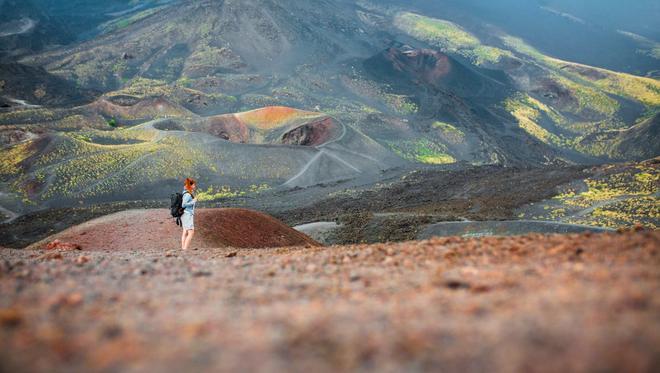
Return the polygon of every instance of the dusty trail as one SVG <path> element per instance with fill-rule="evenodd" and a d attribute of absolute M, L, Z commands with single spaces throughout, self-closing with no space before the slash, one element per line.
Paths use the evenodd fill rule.
<path fill-rule="evenodd" d="M 16 29 L 12 30 L 10 26 L 5 26 L 5 29 L 0 29 L 0 37 L 5 37 L 14 35 L 18 35 L 26 33 L 32 30 L 36 25 L 37 21 L 31 19 L 26 17 L 16 21 L 10 22 L 10 24 L 18 27 Z"/>
<path fill-rule="evenodd" d="M 3 223 L 8 224 L 10 223 L 20 216 L 19 214 L 15 212 L 5 208 L 2 206 L 0 206 L 0 212 L 9 217 L 2 222 Z"/>
<path fill-rule="evenodd" d="M 347 129 L 345 124 L 339 121 L 337 121 L 342 127 L 342 132 L 340 136 L 334 139 L 314 147 L 318 151 L 316 155 L 309 160 L 301 169 L 299 172 L 283 183 L 284 186 L 290 185 L 305 174 L 314 164 L 320 160 L 323 155 L 326 155 L 334 159 L 358 174 L 362 173 L 362 171 L 342 158 L 338 155 L 326 150 L 327 146 L 340 141 L 347 135 Z M 375 159 L 368 157 L 364 157 L 364 158 L 375 161 Z M 352 152 L 348 152 L 352 154 L 357 154 Z M 338 151 L 334 151 L 334 153 L 338 153 Z"/>

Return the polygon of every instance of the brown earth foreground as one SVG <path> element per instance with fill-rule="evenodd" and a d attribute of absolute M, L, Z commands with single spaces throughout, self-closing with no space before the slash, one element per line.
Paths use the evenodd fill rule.
<path fill-rule="evenodd" d="M 413 242 L 349 246 L 254 249 L 202 249 L 186 252 L 149 249 L 129 250 L 108 246 L 104 251 L 0 250 L 0 371 L 92 372 L 97 371 L 162 372 L 205 371 L 433 371 L 570 372 L 603 371 L 650 372 L 660 369 L 660 231 L 631 231 L 618 233 L 492 237 L 473 239 L 452 237 Z"/>
<path fill-rule="evenodd" d="M 175 249 L 181 247 L 181 227 L 176 225 L 168 210 L 164 209 L 138 209 L 123 211 L 97 218 L 70 228 L 30 245 L 25 249 L 42 249 L 55 240 L 80 246 L 84 250 L 102 250 L 108 248 L 137 249 Z M 205 209 L 197 208 L 195 212 L 195 235 L 190 248 L 211 248 L 226 247 L 251 248 L 320 245 L 307 236 L 289 227 L 271 216 L 253 210 L 234 208 L 223 208 Z"/>

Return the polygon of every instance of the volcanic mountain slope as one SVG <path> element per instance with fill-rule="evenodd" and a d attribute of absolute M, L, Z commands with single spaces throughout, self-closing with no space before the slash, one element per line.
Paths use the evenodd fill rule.
<path fill-rule="evenodd" d="M 9 57 L 24 55 L 28 53 L 41 50 L 50 45 L 65 44 L 70 42 L 76 38 L 63 23 L 49 17 L 43 9 L 30 0 L 0 0 L 0 60 Z"/>
<path fill-rule="evenodd" d="M 605 131 L 588 136 L 583 139 L 580 146 L 585 146 L 589 151 L 599 154 L 610 154 L 621 159 L 649 159 L 657 156 L 660 152 L 660 113 L 656 113 L 651 117 L 640 121 L 632 127 L 620 130 Z"/>
<path fill-rule="evenodd" d="M 32 108 L 45 105 L 53 107 L 64 107 L 78 105 L 94 100 L 98 93 L 91 90 L 78 88 L 72 82 L 51 74 L 41 68 L 29 66 L 13 62 L 11 63 L 0 63 L 0 110 L 6 111 L 11 109 Z"/>
<path fill-rule="evenodd" d="M 603 154 L 583 146 L 586 138 L 592 134 L 615 129 L 623 129 L 631 127 L 637 119 L 656 112 L 660 106 L 660 82 L 654 79 L 635 76 L 565 61 L 545 55 L 522 40 L 492 26 L 473 25 L 473 32 L 449 20 L 426 16 L 399 9 L 391 9 L 385 12 L 393 21 L 392 32 L 401 33 L 417 41 L 468 60 L 474 65 L 501 71 L 508 77 L 517 93 L 509 94 L 500 104 L 489 107 L 489 111 L 500 116 L 504 116 L 534 137 L 554 148 L 567 151 L 566 157 L 578 161 L 582 160 L 576 152 L 601 158 L 619 158 L 619 154 Z"/>
<path fill-rule="evenodd" d="M 175 7 L 154 8 L 147 16 L 132 19 L 125 27 L 79 45 L 27 58 L 23 62 L 45 66 L 49 71 L 86 87 L 117 90 L 113 95 L 130 96 L 136 85 L 149 95 L 163 95 L 196 113 L 209 116 L 273 105 L 283 105 L 329 111 L 409 160 L 431 163 L 442 163 L 464 160 L 475 163 L 540 164 L 559 161 L 580 162 L 622 157 L 616 153 L 599 154 L 588 142 L 592 133 L 628 127 L 646 111 L 656 111 L 660 101 L 657 81 L 566 62 L 543 55 L 522 40 L 482 25 L 473 32 L 447 20 L 418 15 L 402 8 L 376 6 L 368 2 L 328 1 L 292 1 L 285 8 L 275 2 L 264 0 L 185 2 Z M 490 31 L 497 37 L 488 36 L 486 44 L 478 37 Z M 390 126 L 400 135 L 389 139 Z M 451 72 L 442 74 L 442 68 L 451 67 Z M 424 64 L 435 64 L 435 71 Z"/>
<path fill-rule="evenodd" d="M 659 54 L 653 50 L 658 44 L 651 39 L 657 39 L 660 29 L 656 20 L 660 15 L 660 8 L 655 0 L 640 0 L 633 2 L 586 0 L 581 1 L 559 0 L 530 1 L 526 0 L 502 0 L 489 2 L 481 0 L 443 0 L 437 1 L 415 0 L 379 0 L 377 5 L 388 4 L 420 14 L 453 21 L 469 29 L 484 28 L 495 26 L 511 34 L 523 37 L 531 44 L 548 54 L 563 59 L 642 76 L 652 76 L 655 69 L 657 74 Z"/>
<path fill-rule="evenodd" d="M 243 113 L 211 117 L 157 119 L 127 128 L 121 127 L 112 131 L 86 128 L 71 132 L 48 132 L 19 143 L 3 153 L 2 174 L 6 187 L 14 192 L 1 204 L 20 211 L 38 206 L 63 206 L 75 201 L 92 202 L 125 199 L 159 199 L 179 189 L 181 179 L 191 176 L 198 180 L 210 197 L 216 194 L 213 189 L 231 188 L 240 190 L 280 186 L 304 186 L 356 177 L 376 178 L 380 171 L 403 164 L 400 159 L 378 144 L 349 126 L 321 113 L 306 112 L 284 107 L 270 107 Z"/>
<path fill-rule="evenodd" d="M 45 64 L 49 70 L 88 86 L 103 88 L 117 88 L 122 80 L 137 76 L 162 79 L 172 81 L 184 76 L 191 79 L 222 73 L 242 74 L 257 71 L 283 71 L 302 64 L 326 62 L 337 55 L 362 54 L 367 38 L 355 20 L 349 1 L 291 1 L 284 5 L 270 0 L 228 1 L 187 1 L 175 7 L 167 7 L 120 30 L 72 48 L 45 54 L 33 60 L 41 65 Z"/>
<path fill-rule="evenodd" d="M 149 0 L 141 1 L 136 4 L 130 0 L 112 0 L 100 1 L 78 0 L 61 1 L 45 0 L 0 0 L 0 58 L 10 59 L 91 38 L 101 33 L 124 27 L 130 22 L 142 18 L 174 0 Z"/>
<path fill-rule="evenodd" d="M 659 81 L 550 58 L 518 38 L 488 27 L 460 26 L 453 21 L 416 14 L 404 8 L 383 7 L 364 2 L 314 0 L 288 2 L 286 7 L 272 0 L 228 1 L 186 1 L 174 6 L 156 7 L 92 40 L 25 58 L 21 60 L 86 89 L 102 89 L 105 93 L 89 104 L 71 108 L 52 107 L 15 109 L 0 115 L 2 127 L 2 205 L 19 211 L 55 203 L 88 202 L 126 198 L 137 194 L 145 198 L 167 195 L 180 177 L 196 176 L 208 187 L 248 188 L 254 185 L 301 187 L 365 176 L 377 179 L 380 171 L 410 162 L 438 164 L 460 162 L 522 166 L 587 162 L 655 156 L 645 133 L 653 133 L 654 116 L 660 104 Z"/>
<path fill-rule="evenodd" d="M 363 73 L 367 76 L 415 103 L 416 130 L 426 134 L 422 138 L 435 144 L 446 154 L 456 158 L 476 162 L 487 160 L 512 164 L 541 164 L 562 158 L 561 153 L 520 128 L 514 121 L 507 119 L 507 112 L 493 113 L 493 107 L 515 93 L 512 82 L 503 74 L 462 64 L 447 54 L 431 49 L 415 49 L 405 45 L 389 48 L 383 52 L 366 60 L 363 65 Z"/>

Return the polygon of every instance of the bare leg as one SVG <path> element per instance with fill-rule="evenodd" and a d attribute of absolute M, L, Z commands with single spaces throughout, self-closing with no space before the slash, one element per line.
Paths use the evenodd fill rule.
<path fill-rule="evenodd" d="M 185 250 L 185 243 L 187 235 L 188 230 L 183 229 L 182 231 L 181 242 L 181 246 L 182 250 Z"/>
<path fill-rule="evenodd" d="M 192 230 L 187 230 L 187 235 L 185 239 L 184 246 L 184 250 L 186 250 L 189 248 L 192 238 L 194 234 L 194 229 L 190 229 Z"/>

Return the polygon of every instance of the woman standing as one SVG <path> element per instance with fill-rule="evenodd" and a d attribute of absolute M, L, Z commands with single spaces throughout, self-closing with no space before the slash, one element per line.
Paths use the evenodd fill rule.
<path fill-rule="evenodd" d="M 194 234 L 194 211 L 197 200 L 192 193 L 196 190 L 196 181 L 190 178 L 186 178 L 184 184 L 184 188 L 182 200 L 182 207 L 184 210 L 181 220 L 183 230 L 181 240 L 182 250 L 187 250 Z"/>

